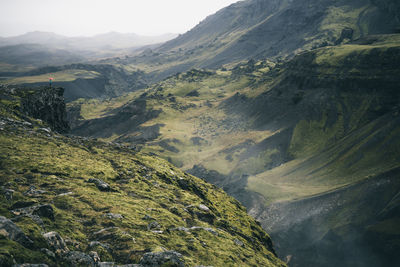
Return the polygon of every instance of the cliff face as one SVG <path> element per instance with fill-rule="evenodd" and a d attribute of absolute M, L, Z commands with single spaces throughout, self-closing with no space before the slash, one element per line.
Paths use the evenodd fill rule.
<path fill-rule="evenodd" d="M 21 100 L 21 112 L 25 113 L 25 114 L 34 118 L 39 119 L 49 124 L 52 129 L 59 132 L 65 132 L 69 130 L 69 126 L 67 120 L 66 105 L 65 105 L 63 93 L 64 93 L 64 89 L 60 87 L 55 88 L 47 87 L 42 87 L 35 90 L 22 90 L 17 93 L 22 96 L 20 102 Z"/>

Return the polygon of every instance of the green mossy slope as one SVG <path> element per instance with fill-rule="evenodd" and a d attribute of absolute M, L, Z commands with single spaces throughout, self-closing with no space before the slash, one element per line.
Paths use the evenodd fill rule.
<path fill-rule="evenodd" d="M 69 265 L 68 261 L 61 256 L 50 257 L 43 248 L 51 249 L 41 234 L 53 231 L 57 231 L 65 241 L 70 251 L 77 251 L 88 253 L 95 250 L 103 261 L 110 261 L 122 264 L 137 263 L 145 252 L 173 250 L 182 254 L 187 266 L 203 265 L 224 266 L 285 266 L 274 254 L 270 238 L 256 221 L 246 214 L 246 209 L 235 200 L 216 187 L 181 171 L 162 159 L 136 152 L 128 147 L 91 139 L 63 136 L 45 129 L 32 118 L 29 123 L 22 120 L 17 106 L 12 105 L 12 100 L 6 101 L 3 96 L 1 103 L 2 112 L 0 130 L 0 182 L 3 193 L 0 197 L 0 215 L 11 219 L 33 243 L 28 248 L 0 234 L 0 261 L 5 267 L 13 262 L 22 263 L 46 263 L 50 265 Z M 35 211 L 30 214 L 26 208 L 49 204 L 53 214 Z M 110 185 L 109 189 L 101 190 L 89 179 L 100 179 Z M 104 246 L 89 246 L 92 241 L 100 241 Z"/>

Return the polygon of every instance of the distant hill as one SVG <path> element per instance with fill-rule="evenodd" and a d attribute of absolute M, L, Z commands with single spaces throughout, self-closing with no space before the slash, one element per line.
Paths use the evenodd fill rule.
<path fill-rule="evenodd" d="M 69 51 L 65 49 L 51 48 L 51 47 L 39 44 L 33 44 L 20 44 L 4 46 L 0 47 L 0 62 L 15 65 L 41 66 L 50 65 L 57 65 L 81 62 L 85 60 L 85 58 L 77 53 Z"/>
<path fill-rule="evenodd" d="M 84 62 L 134 54 L 149 48 L 156 48 L 164 42 L 176 37 L 176 34 L 166 34 L 158 36 L 141 36 L 133 33 L 127 34 L 112 32 L 91 37 L 68 37 L 48 32 L 41 32 L 37 31 L 27 33 L 23 35 L 5 38 L 0 37 L 0 64 L 8 64 L 12 65 L 38 67 L 52 65 L 60 65 Z M 9 72 L 13 68 L 5 68 L 4 71 Z"/>

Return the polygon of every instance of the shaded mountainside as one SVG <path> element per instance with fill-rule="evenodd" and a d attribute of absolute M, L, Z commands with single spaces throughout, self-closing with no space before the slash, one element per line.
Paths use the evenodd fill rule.
<path fill-rule="evenodd" d="M 287 257 L 290 266 L 395 266 L 400 262 L 400 258 L 397 252 L 400 245 L 399 225 L 400 219 L 399 191 L 400 185 L 400 168 L 389 171 L 356 184 L 324 194 L 291 202 L 285 202 L 273 204 L 264 209 L 260 214 L 252 214 L 261 221 L 264 228 L 268 231 L 279 246 L 278 251 Z"/>
<path fill-rule="evenodd" d="M 368 235 L 367 229 L 369 225 L 384 221 L 371 213 L 383 210 L 386 202 L 393 198 L 399 190 L 395 170 L 400 167 L 399 156 L 400 111 L 399 70 L 400 54 L 398 34 L 386 35 L 371 35 L 343 45 L 321 48 L 298 55 L 289 61 L 278 64 L 267 61 L 250 60 L 233 68 L 213 71 L 195 70 L 173 76 L 145 90 L 106 102 L 80 102 L 81 117 L 72 131 L 77 134 L 85 134 L 107 139 L 134 144 L 139 149 L 159 155 L 180 167 L 221 187 L 248 207 L 250 213 L 261 220 L 264 226 L 277 236 L 278 253 L 282 258 L 291 255 L 291 265 L 296 266 L 316 266 L 330 261 L 333 256 L 337 264 L 346 266 L 348 258 L 354 257 L 351 262 L 359 260 L 361 266 L 364 262 L 363 253 L 370 250 L 370 260 L 382 264 L 397 260 L 392 249 L 376 250 L 374 246 L 368 246 L 368 239 L 356 237 L 358 242 L 369 248 L 356 255 L 349 250 L 333 251 L 342 244 L 349 245 L 355 237 L 343 234 L 334 242 L 325 242 L 325 236 L 330 228 L 336 235 L 337 226 L 350 227 L 353 223 L 353 218 L 341 213 L 342 206 L 333 205 L 319 220 L 300 215 L 311 206 L 303 206 L 302 199 L 318 195 L 328 203 L 330 194 L 340 194 L 342 187 L 358 188 L 359 201 L 371 201 L 368 182 L 389 178 L 392 185 L 388 194 L 377 194 L 376 202 L 380 204 L 371 210 L 364 210 L 349 204 L 348 209 L 361 217 L 356 223 L 361 235 Z M 299 205 L 299 229 L 294 243 L 285 232 L 292 231 L 293 224 L 269 224 L 275 213 L 269 212 L 271 207 L 276 207 L 276 214 L 289 214 L 292 206 Z M 381 231 L 387 226 L 388 241 L 378 241 L 385 246 L 398 246 L 398 226 L 392 226 L 399 216 L 395 211 L 387 224 L 383 222 Z M 144 122 L 123 124 L 123 118 L 134 118 L 139 114 L 152 114 Z M 315 238 L 301 239 L 302 228 L 308 226 L 315 234 Z M 323 243 L 319 256 L 309 258 L 311 248 Z M 140 139 L 144 128 L 154 130 L 147 137 Z M 319 202 L 309 201 L 310 205 L 317 209 Z M 280 215 L 277 220 L 287 220 L 286 216 Z M 347 203 L 357 203 L 350 198 Z M 138 111 L 138 100 L 142 102 Z M 397 202 L 393 201 L 393 207 L 397 207 Z M 329 220 L 336 217 L 336 223 Z"/>
<path fill-rule="evenodd" d="M 244 60 L 269 58 L 276 59 L 289 58 L 300 52 L 321 47 L 345 43 L 358 38 L 373 34 L 386 34 L 395 33 L 400 30 L 399 11 L 399 5 L 396 0 L 381 1 L 359 0 L 343 0 L 339 1 L 321 0 L 248 0 L 238 2 L 227 7 L 210 16 L 186 33 L 164 44 L 159 48 L 126 60 L 126 64 L 132 64 L 141 67 L 150 66 L 156 79 L 163 78 L 180 71 L 186 71 L 191 68 L 217 68 L 225 64 L 236 63 Z"/>
<path fill-rule="evenodd" d="M 274 254 L 271 240 L 256 221 L 246 214 L 246 209 L 220 189 L 180 170 L 163 160 L 141 153 L 121 144 L 107 143 L 94 139 L 62 136 L 50 130 L 44 122 L 27 116 L 20 107 L 22 94 L 16 89 L 10 90 L 2 88 L 0 102 L 0 183 L 2 191 L 0 205 L 0 266 L 27 263 L 42 263 L 51 266 L 117 266 L 114 264 L 139 264 L 136 266 L 191 266 L 202 265 L 225 266 L 285 266 Z"/>

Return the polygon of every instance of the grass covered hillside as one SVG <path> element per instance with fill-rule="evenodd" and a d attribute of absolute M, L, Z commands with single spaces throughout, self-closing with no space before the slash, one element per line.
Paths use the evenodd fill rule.
<path fill-rule="evenodd" d="M 251 214 L 261 220 L 265 228 L 271 231 L 280 243 L 291 244 L 279 252 L 281 256 L 289 256 L 296 265 L 323 264 L 332 257 L 353 257 L 356 262 L 359 256 L 346 255 L 346 249 L 337 254 L 322 253 L 322 258 L 312 258 L 310 262 L 304 260 L 305 251 L 311 251 L 333 229 L 341 225 L 349 226 L 355 223 L 354 218 L 340 212 L 342 206 L 333 204 L 329 194 L 348 187 L 352 190 L 366 181 L 371 181 L 363 189 L 368 190 L 383 177 L 390 177 L 393 191 L 384 191 L 377 196 L 376 202 L 380 204 L 371 210 L 356 209 L 356 201 L 348 196 L 349 210 L 361 218 L 356 224 L 363 236 L 368 226 L 382 220 L 374 215 L 385 209 L 385 203 L 394 197 L 399 188 L 394 178 L 399 165 L 400 96 L 398 88 L 399 80 L 400 40 L 398 34 L 373 35 L 342 45 L 324 47 L 300 54 L 291 60 L 280 63 L 252 60 L 229 69 L 221 69 L 216 71 L 194 70 L 172 76 L 145 90 L 107 101 L 87 101 L 71 103 L 69 108 L 79 114 L 74 121 L 73 133 L 101 138 L 135 145 L 137 149 L 159 155 L 174 164 L 221 187 L 248 207 Z M 327 217 L 323 217 L 318 209 L 314 214 L 302 209 L 302 200 L 310 198 L 311 206 L 317 208 L 319 201 L 312 202 L 314 196 L 327 197 Z M 298 223 L 300 229 L 315 229 L 315 235 L 305 243 L 301 243 L 303 231 L 299 230 L 296 237 L 284 234 Z M 382 252 L 375 252 L 374 261 L 382 263 L 385 257 L 393 257 L 393 250 Z M 398 244 L 396 227 L 389 232 L 394 244 Z M 270 205 L 280 210 L 281 214 L 275 218 L 269 210 Z M 325 251 L 330 251 L 338 243 L 327 241 Z M 371 195 L 363 192 L 361 201 L 372 201 Z M 341 233 L 342 245 L 351 237 Z M 321 215 L 324 221 L 310 221 Z M 357 240 L 363 244 L 372 244 L 365 239 Z M 290 218 L 285 215 L 288 210 L 294 211 Z M 289 207 L 278 203 L 293 203 Z M 397 219 L 393 212 L 390 218 Z M 337 215 L 337 221 L 331 221 Z"/>
<path fill-rule="evenodd" d="M 16 263 L 42 263 L 51 266 L 93 266 L 101 262 L 113 262 L 117 264 L 142 264 L 140 266 L 191 266 L 202 265 L 225 266 L 285 266 L 274 254 L 270 238 L 256 221 L 246 214 L 246 209 L 220 189 L 182 171 L 165 161 L 145 153 L 140 153 L 127 146 L 93 139 L 63 136 L 49 129 L 44 121 L 39 121 L 22 113 L 25 93 L 15 89 L 2 88 L 0 103 L 0 183 L 2 191 L 0 205 L 0 266 L 10 266 Z M 106 266 L 115 266 L 111 263 Z"/>

